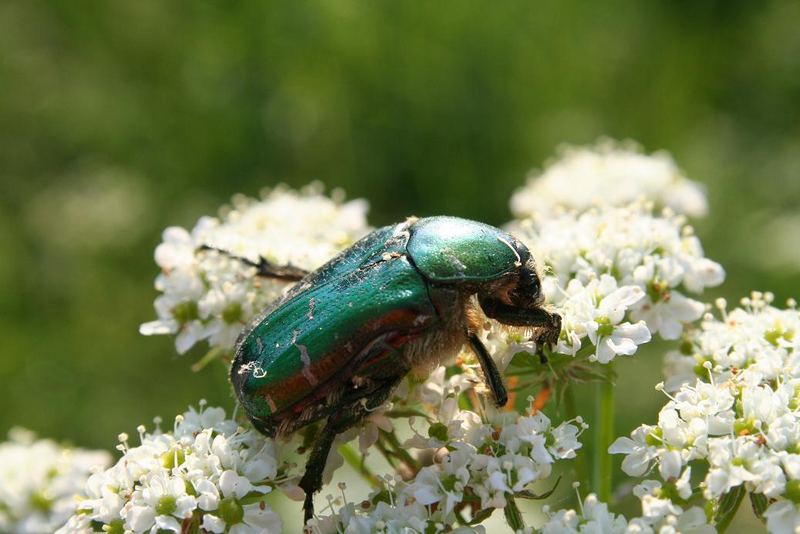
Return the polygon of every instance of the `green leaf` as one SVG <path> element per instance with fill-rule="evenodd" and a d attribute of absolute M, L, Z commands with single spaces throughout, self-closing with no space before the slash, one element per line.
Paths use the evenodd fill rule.
<path fill-rule="evenodd" d="M 487 519 L 491 516 L 495 509 L 493 508 L 488 508 L 486 509 L 482 509 L 477 512 L 472 518 L 468 525 L 476 525 L 481 523 Z"/>
<path fill-rule="evenodd" d="M 734 488 L 724 495 L 719 499 L 714 519 L 718 532 L 723 533 L 730 524 L 734 517 L 741 503 L 746 492 L 743 484 Z"/>
<path fill-rule="evenodd" d="M 527 351 L 520 351 L 515 354 L 510 361 L 508 367 L 526 369 L 541 367 L 541 363 L 539 357 Z"/>
<path fill-rule="evenodd" d="M 531 492 L 527 490 L 521 491 L 516 493 L 515 496 L 525 499 L 534 500 L 541 500 L 545 499 L 549 497 L 553 494 L 561 480 L 561 476 L 559 476 L 552 488 L 546 492 L 538 495 Z"/>
<path fill-rule="evenodd" d="M 766 521 L 763 515 L 769 505 L 769 501 L 763 494 L 750 492 L 749 496 L 753 511 L 756 516 L 762 523 Z"/>
<path fill-rule="evenodd" d="M 525 524 L 521 513 L 513 497 L 509 496 L 507 499 L 507 504 L 504 511 L 506 521 L 510 528 L 515 532 L 525 529 Z"/>

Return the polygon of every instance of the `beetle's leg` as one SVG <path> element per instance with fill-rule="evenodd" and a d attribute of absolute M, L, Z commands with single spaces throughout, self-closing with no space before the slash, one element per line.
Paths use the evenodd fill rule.
<path fill-rule="evenodd" d="M 502 408 L 507 402 L 507 392 L 502 380 L 501 376 L 494 362 L 486 348 L 476 334 L 472 333 L 468 333 L 469 342 L 478 359 L 487 383 L 494 397 L 497 406 Z"/>
<path fill-rule="evenodd" d="M 357 397 L 346 397 L 333 412 L 315 443 L 307 461 L 304 474 L 298 485 L 305 491 L 304 510 L 304 525 L 314 516 L 313 495 L 321 489 L 323 472 L 335 437 L 359 422 L 380 406 L 387 400 L 394 389 L 406 374 L 406 368 L 402 373 L 381 381 L 373 390 L 365 394 L 359 393 Z"/>
<path fill-rule="evenodd" d="M 197 249 L 202 250 L 212 250 L 253 267 L 257 269 L 257 276 L 269 278 L 274 278 L 289 281 L 299 281 L 310 272 L 290 264 L 281 266 L 275 265 L 264 258 L 260 256 L 258 263 L 247 258 L 232 254 L 230 251 L 209 245 L 202 245 Z"/>
<path fill-rule="evenodd" d="M 333 441 L 338 433 L 335 422 L 330 418 L 326 423 L 321 433 L 316 440 L 313 448 L 307 460 L 305 468 L 305 472 L 298 485 L 305 491 L 305 498 L 303 507 L 304 513 L 304 526 L 314 515 L 314 509 L 313 498 L 315 493 L 321 489 L 322 483 L 322 476 Z"/>
<path fill-rule="evenodd" d="M 557 314 L 549 312 L 541 308 L 526 308 L 511 306 L 496 299 L 485 298 L 480 300 L 480 304 L 486 316 L 496 320 L 504 324 L 514 326 L 522 326 L 539 327 L 543 329 L 542 333 L 536 339 L 537 344 L 547 343 L 552 344 L 556 343 L 561 330 L 561 317 Z"/>

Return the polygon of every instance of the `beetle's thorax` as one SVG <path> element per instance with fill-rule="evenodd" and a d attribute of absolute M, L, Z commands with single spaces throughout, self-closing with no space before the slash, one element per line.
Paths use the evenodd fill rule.
<path fill-rule="evenodd" d="M 466 333 L 468 329 L 468 318 L 465 312 L 470 306 L 470 296 L 461 292 L 445 289 L 432 288 L 431 293 L 432 299 L 437 309 L 441 323 L 441 327 L 433 329 L 406 345 L 404 349 L 404 354 L 416 375 L 424 376 L 446 360 L 455 356 L 466 341 Z"/>

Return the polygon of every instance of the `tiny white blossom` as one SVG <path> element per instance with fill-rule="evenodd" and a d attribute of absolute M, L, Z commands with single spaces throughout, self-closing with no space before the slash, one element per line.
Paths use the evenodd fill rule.
<path fill-rule="evenodd" d="M 705 215 L 707 210 L 707 200 L 701 185 L 686 178 L 669 155 L 663 151 L 650 155 L 644 154 L 639 146 L 631 142 L 619 143 L 603 138 L 595 146 L 583 147 L 564 146 L 560 149 L 558 159 L 551 161 L 541 174 L 534 174 L 529 177 L 526 186 L 516 191 L 511 200 L 511 209 L 518 218 L 535 214 L 548 217 L 560 210 L 582 210 L 597 206 L 622 206 L 645 198 L 677 212 L 697 217 Z"/>
<path fill-rule="evenodd" d="M 653 494 L 659 490 L 658 483 L 638 485 L 635 493 L 642 503 L 642 516 L 627 520 L 625 517 L 609 512 L 607 504 L 599 501 L 593 493 L 589 495 L 582 501 L 580 511 L 570 509 L 547 512 L 548 521 L 538 529 L 543 534 L 577 533 L 582 534 L 618 534 L 648 533 L 657 532 L 661 534 L 712 534 L 717 531 L 712 525 L 708 524 L 704 512 L 695 506 L 685 510 L 673 504 L 667 499 L 658 498 Z"/>
<path fill-rule="evenodd" d="M 414 532 L 442 531 L 444 525 L 452 525 L 455 519 L 454 511 L 468 494 L 479 497 L 481 509 L 500 508 L 507 506 L 507 498 L 528 489 L 531 483 L 550 477 L 553 463 L 559 458 L 573 458 L 581 445 L 578 439 L 583 429 L 569 421 L 553 427 L 549 418 L 540 413 L 523 416 L 512 413 L 495 414 L 490 423 L 482 423 L 470 432 L 448 437 L 443 450 L 447 452 L 432 465 L 421 469 L 413 480 L 406 482 L 397 482 L 389 488 L 393 505 L 388 507 L 383 500 L 365 510 L 347 504 L 334 515 L 320 518 L 315 522 L 319 532 L 406 532 L 405 527 Z M 447 391 L 442 385 L 442 377 L 434 373 L 433 383 L 423 389 L 425 397 L 434 402 L 438 396 L 434 391 Z M 482 526 L 454 530 L 461 532 L 482 532 Z"/>
<path fill-rule="evenodd" d="M 636 204 L 622 207 L 609 207 L 578 213 L 572 212 L 550 217 L 537 217 L 512 223 L 509 229 L 530 247 L 538 261 L 544 264 L 546 275 L 543 285 L 546 300 L 562 317 L 562 331 L 557 351 L 572 356 L 580 350 L 585 336 L 597 329 L 586 322 L 603 316 L 610 323 L 626 325 L 598 347 L 597 358 L 604 361 L 617 354 L 630 354 L 635 346 L 648 340 L 642 326 L 668 340 L 678 338 L 686 324 L 698 320 L 704 311 L 704 305 L 684 295 L 682 291 L 696 293 L 721 283 L 725 277 L 722 266 L 704 257 L 698 238 L 686 232 L 685 219 L 672 215 L 655 216 L 646 205 Z"/>
<path fill-rule="evenodd" d="M 281 532 L 281 520 L 263 499 L 277 484 L 270 481 L 277 475 L 277 460 L 272 440 L 259 435 L 253 430 L 242 430 L 218 408 L 206 407 L 201 404 L 199 411 L 193 408 L 176 418 L 175 430 L 170 433 L 140 431 L 141 444 L 133 447 L 123 446 L 124 455 L 115 465 L 92 476 L 85 486 L 76 511 L 59 533 L 84 532 L 91 522 L 110 528 L 124 527 L 127 532 L 138 533 L 161 531 L 183 532 L 191 524 L 211 532 L 235 532 L 241 534 L 261 532 Z"/>
<path fill-rule="evenodd" d="M 154 304 L 159 319 L 141 325 L 140 332 L 145 335 L 176 334 L 176 348 L 181 354 L 205 339 L 211 347 L 229 351 L 248 321 L 271 302 L 280 297 L 287 286 L 286 282 L 255 277 L 256 269 L 239 260 L 214 250 L 203 250 L 202 247 L 212 247 L 256 263 L 261 258 L 280 266 L 290 265 L 308 270 L 316 269 L 369 231 L 365 218 L 367 207 L 363 200 L 343 202 L 341 193 L 335 192 L 332 199 L 323 195 L 320 184 L 314 184 L 299 192 L 280 187 L 266 192 L 261 200 L 252 200 L 241 196 L 234 198 L 233 206 L 219 218 L 203 217 L 190 232 L 182 228 L 172 227 L 164 231 L 162 243 L 156 248 L 155 259 L 162 271 L 154 284 L 160 293 Z"/>
<path fill-rule="evenodd" d="M 685 481 L 688 462 L 706 464 L 707 473 L 701 485 L 705 499 L 718 499 L 739 487 L 773 501 L 765 515 L 770 532 L 794 532 L 800 521 L 793 499 L 797 499 L 800 476 L 800 411 L 800 368 L 797 364 L 800 353 L 800 340 L 795 334 L 800 328 L 800 315 L 795 308 L 784 310 L 773 307 L 765 294 L 754 292 L 750 298 L 743 300 L 743 307 L 728 311 L 724 302 L 718 302 L 721 317 L 706 316 L 699 328 L 686 335 L 680 353 L 671 353 L 668 369 L 677 373 L 673 378 L 670 399 L 660 411 L 657 426 L 643 425 L 633 432 L 632 438 L 619 438 L 609 452 L 625 454 L 623 469 L 632 476 L 642 475 L 656 463 L 662 480 L 675 486 L 682 499 L 688 492 Z"/>
<path fill-rule="evenodd" d="M 800 512 L 796 503 L 786 500 L 779 500 L 769 506 L 769 508 L 764 512 L 764 516 L 767 520 L 767 528 L 771 533 L 780 534 L 795 534 L 800 528 Z"/>
<path fill-rule="evenodd" d="M 102 451 L 92 451 L 63 447 L 51 440 L 43 439 L 37 440 L 33 433 L 16 427 L 10 431 L 8 441 L 0 443 L 0 531 L 21 534 L 45 532 L 51 532 L 65 523 L 74 511 L 76 497 L 87 482 L 93 470 L 105 468 L 111 461 L 110 455 Z"/>

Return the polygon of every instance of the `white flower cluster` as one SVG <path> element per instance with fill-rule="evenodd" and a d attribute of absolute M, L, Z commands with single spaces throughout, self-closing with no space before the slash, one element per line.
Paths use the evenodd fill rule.
<path fill-rule="evenodd" d="M 273 442 L 254 431 L 239 429 L 235 421 L 226 419 L 222 408 L 205 408 L 202 403 L 199 411 L 192 409 L 176 417 L 174 431 L 147 433 L 143 427 L 139 427 L 141 445 L 133 447 L 127 445 L 127 435 L 120 435 L 122 456 L 115 465 L 90 477 L 74 514 L 58 534 L 88 533 L 100 530 L 117 533 L 172 532 L 197 532 L 245 534 L 282 531 L 282 520 L 265 502 L 265 497 L 275 487 L 278 468 Z"/>
<path fill-rule="evenodd" d="M 596 533 L 609 534 L 712 534 L 717 531 L 712 525 L 708 524 L 705 512 L 699 507 L 684 508 L 675 504 L 669 499 L 662 496 L 661 484 L 655 481 L 646 481 L 634 488 L 634 494 L 641 500 L 642 516 L 628 520 L 623 516 L 610 512 L 606 503 L 600 502 L 594 494 L 590 494 L 579 505 L 579 510 L 569 509 L 552 513 L 547 506 L 543 509 L 550 518 L 540 529 L 541 534 L 592 534 Z M 687 497 L 692 493 L 687 481 L 681 481 L 680 488 L 681 494 Z"/>
<path fill-rule="evenodd" d="M 162 243 L 156 248 L 155 259 L 162 271 L 156 279 L 155 286 L 160 293 L 155 302 L 158 320 L 142 324 L 139 331 L 144 335 L 177 334 L 176 348 L 179 353 L 184 353 L 201 340 L 207 340 L 210 346 L 229 351 L 245 324 L 256 314 L 281 295 L 287 286 L 286 282 L 256 277 L 256 269 L 226 254 L 199 248 L 207 246 L 226 251 L 233 255 L 256 262 L 262 257 L 276 266 L 290 265 L 307 270 L 316 269 L 369 231 L 366 221 L 367 204 L 364 200 L 343 201 L 341 192 L 336 192 L 330 197 L 323 195 L 321 186 L 313 184 L 299 192 L 280 187 L 266 192 L 260 201 L 241 196 L 233 198 L 233 205 L 221 218 L 202 217 L 190 232 L 180 227 L 170 227 L 165 230 Z"/>
<path fill-rule="evenodd" d="M 448 425 L 438 421 L 432 422 L 428 430 L 429 439 L 413 438 L 405 444 L 409 447 L 439 447 L 434 464 L 420 469 L 412 481 L 404 482 L 389 477 L 388 488 L 375 494 L 360 506 L 346 505 L 336 513 L 318 520 L 314 526 L 315 532 L 371 533 L 376 532 L 446 532 L 445 527 L 456 524 L 465 508 L 483 511 L 506 507 L 509 498 L 526 492 L 531 483 L 549 477 L 555 460 L 574 458 L 581 445 L 578 439 L 586 425 L 580 421 L 563 423 L 554 427 L 548 418 L 540 412 L 523 416 L 508 412 L 493 415 L 490 422 L 482 422 L 477 414 L 463 409 Z M 436 387 L 430 389 L 431 400 L 443 401 L 438 407 L 450 404 L 453 381 L 448 380 L 439 394 Z M 466 526 L 454 532 L 483 532 L 483 528 Z"/>
<path fill-rule="evenodd" d="M 526 186 L 516 191 L 511 200 L 511 207 L 514 215 L 521 218 L 534 215 L 546 218 L 565 211 L 574 210 L 582 211 L 588 208 L 604 206 L 624 206 L 643 199 L 653 201 L 660 207 L 668 207 L 679 213 L 695 217 L 705 215 L 708 206 L 702 186 L 685 177 L 669 154 L 660 151 L 651 155 L 643 154 L 640 146 L 630 142 L 622 144 L 603 138 L 594 146 L 582 147 L 567 146 L 560 149 L 560 157 L 548 165 L 544 172 L 529 177 Z"/>
<path fill-rule="evenodd" d="M 37 440 L 32 432 L 17 428 L 9 433 L 9 440 L 0 444 L 0 532 L 23 534 L 46 533 L 52 532 L 66 521 L 74 510 L 75 496 L 81 491 L 93 469 L 103 469 L 111 462 L 110 454 L 102 451 L 92 451 L 62 447 L 51 440 Z"/>
<path fill-rule="evenodd" d="M 642 425 L 633 432 L 630 438 L 619 438 L 609 450 L 613 453 L 626 454 L 622 468 L 629 475 L 642 476 L 656 463 L 661 478 L 668 483 L 688 476 L 690 462 L 707 464 L 708 471 L 702 484 L 704 498 L 717 501 L 740 485 L 763 499 L 768 529 L 773 532 L 796 532 L 800 524 L 800 365 L 800 315 L 792 302 L 788 310 L 772 307 L 770 294 L 753 293 L 752 298 L 743 299 L 743 307 L 728 311 L 723 300 L 717 302 L 721 317 L 706 316 L 699 329 L 688 334 L 681 348 L 682 353 L 670 355 L 670 369 L 674 372 L 672 388 L 677 388 L 660 412 L 657 425 Z"/>
<path fill-rule="evenodd" d="M 667 212 L 656 217 L 649 206 L 634 204 L 630 206 L 587 211 L 581 214 L 567 213 L 547 219 L 529 219 L 511 224 L 511 230 L 530 247 L 545 270 L 544 289 L 546 300 L 562 317 L 562 331 L 556 352 L 575 356 L 588 340 L 592 353 L 589 358 L 605 363 L 619 355 L 632 355 L 639 345 L 650 340 L 650 334 L 659 333 L 664 340 L 679 338 L 685 324 L 698 320 L 704 312 L 705 305 L 687 297 L 682 292 L 698 293 L 723 281 L 724 271 L 720 265 L 704 257 L 700 242 L 682 217 Z"/>

